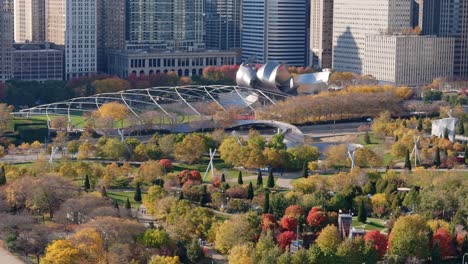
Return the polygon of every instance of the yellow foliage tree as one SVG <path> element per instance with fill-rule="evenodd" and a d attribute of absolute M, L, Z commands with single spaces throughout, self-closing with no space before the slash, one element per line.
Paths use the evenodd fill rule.
<path fill-rule="evenodd" d="M 373 211 L 378 217 L 381 217 L 382 215 L 385 211 L 387 205 L 387 201 L 386 196 L 384 193 L 380 193 L 373 195 L 371 198 L 371 200 Z"/>
<path fill-rule="evenodd" d="M 85 228 L 78 231 L 72 236 L 69 238 L 70 242 L 74 245 L 75 248 L 79 250 L 82 259 L 81 263 L 106 263 L 106 257 L 105 250 L 103 246 L 103 240 L 101 236 L 95 229 L 91 228 Z"/>
<path fill-rule="evenodd" d="M 79 263 L 79 250 L 72 245 L 69 241 L 65 240 L 56 240 L 46 248 L 45 256 L 41 258 L 41 263 L 46 264 L 60 264 L 67 263 L 72 264 Z"/>
<path fill-rule="evenodd" d="M 102 105 L 95 115 L 100 118 L 106 119 L 110 119 L 114 121 L 121 121 L 121 126 L 123 126 L 123 120 L 128 117 L 129 113 L 129 109 L 124 105 L 117 102 L 111 102 Z"/>
<path fill-rule="evenodd" d="M 149 262 L 149 264 L 179 264 L 181 263 L 178 256 L 171 257 L 169 256 L 163 256 L 155 255 L 157 256 L 153 256 Z"/>
<path fill-rule="evenodd" d="M 228 257 L 228 260 L 229 264 L 253 264 L 252 251 L 254 250 L 249 246 L 245 244 L 243 245 L 238 245 L 232 248 Z"/>

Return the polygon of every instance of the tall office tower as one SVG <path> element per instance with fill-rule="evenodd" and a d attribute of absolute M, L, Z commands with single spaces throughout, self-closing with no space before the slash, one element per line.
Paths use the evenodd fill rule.
<path fill-rule="evenodd" d="M 65 46 L 65 75 L 67 80 L 75 77 L 84 76 L 97 72 L 97 48 L 98 44 L 97 39 L 97 0 L 66 0 L 66 15 Z"/>
<path fill-rule="evenodd" d="M 455 38 L 454 67 L 454 77 L 468 78 L 468 1 L 464 0 L 420 0 L 420 24 L 424 35 L 436 35 L 442 37 L 451 37 Z"/>
<path fill-rule="evenodd" d="M 422 30 L 422 35 L 439 35 L 440 21 L 440 16 L 441 0 L 419 0 L 419 25 Z"/>
<path fill-rule="evenodd" d="M 60 45 L 64 45 L 65 43 L 66 14 L 66 0 L 45 0 L 45 37 L 47 42 L 51 42 Z"/>
<path fill-rule="evenodd" d="M 163 49 L 170 48 L 179 49 L 204 48 L 204 39 L 203 0 L 128 0 L 127 21 L 128 25 L 127 30 L 127 37 L 130 44 L 138 48 L 142 47 L 147 48 L 159 48 Z"/>
<path fill-rule="evenodd" d="M 13 0 L 0 0 L 0 83 L 12 79 L 13 72 L 12 67 L 12 57 L 14 37 L 14 27 Z"/>
<path fill-rule="evenodd" d="M 420 6 L 419 1 L 421 0 L 411 0 L 411 27 L 414 28 L 418 27 L 419 25 L 419 8 Z"/>
<path fill-rule="evenodd" d="M 38 42 L 43 42 L 45 39 L 45 0 L 14 0 L 14 24 L 15 42 L 25 42 L 29 41 Z"/>
<path fill-rule="evenodd" d="M 205 40 L 206 47 L 210 49 L 227 50 L 234 48 L 240 48 L 241 42 L 241 17 L 242 9 L 241 0 L 205 0 L 205 27 L 206 31 Z"/>
<path fill-rule="evenodd" d="M 98 72 L 107 72 L 107 54 L 112 51 L 125 49 L 126 31 L 126 0 L 98 0 L 98 15 L 97 40 Z"/>
<path fill-rule="evenodd" d="M 306 65 L 307 43 L 307 0 L 244 0 L 242 10 L 242 40 L 243 60 L 245 61 L 255 57 L 257 63 L 264 63 L 268 61 L 275 61 L 289 65 L 302 66 Z"/>
<path fill-rule="evenodd" d="M 332 66 L 333 31 L 333 0 L 311 0 L 310 23 L 310 57 L 311 55 L 310 64 L 316 68 L 331 68 Z"/>
<path fill-rule="evenodd" d="M 365 37 L 369 35 L 383 33 L 395 33 L 400 32 L 405 29 L 411 28 L 411 1 L 407 0 L 334 0 L 334 7 L 333 30 L 333 68 L 338 71 L 344 71 L 362 74 L 363 70 Z"/>

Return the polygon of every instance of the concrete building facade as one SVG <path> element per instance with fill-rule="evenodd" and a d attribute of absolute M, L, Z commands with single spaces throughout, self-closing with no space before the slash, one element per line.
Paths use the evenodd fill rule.
<path fill-rule="evenodd" d="M 205 0 L 204 9 L 205 7 L 205 27 L 206 31 L 205 40 L 206 47 L 209 49 L 224 50 L 228 50 L 234 48 L 241 48 L 241 32 L 242 10 L 242 0 Z"/>
<path fill-rule="evenodd" d="M 333 68 L 338 71 L 342 71 L 353 72 L 359 74 L 363 73 L 364 52 L 366 36 L 375 34 L 386 33 L 399 33 L 406 29 L 411 28 L 412 22 L 412 3 L 408 0 L 334 0 L 333 33 Z"/>
<path fill-rule="evenodd" d="M 45 0 L 14 0 L 14 19 L 15 42 L 27 42 L 31 41 L 36 42 L 43 42 L 45 39 Z"/>
<path fill-rule="evenodd" d="M 204 37 L 203 0 L 127 0 L 127 39 L 130 46 L 134 45 L 133 49 L 195 49 L 204 48 Z"/>
<path fill-rule="evenodd" d="M 151 51 L 121 51 L 109 52 L 108 57 L 109 66 L 108 73 L 116 75 L 123 78 L 126 78 L 131 75 L 140 76 L 150 75 L 160 73 L 166 73 L 172 71 L 176 72 L 180 76 L 191 76 L 203 74 L 203 68 L 210 66 L 235 65 L 240 63 L 240 52 L 232 50 L 230 51 L 198 51 L 194 52 L 184 51 L 164 51 L 155 50 Z"/>
<path fill-rule="evenodd" d="M 97 10 L 98 4 L 96 0 L 66 0 L 66 14 L 65 49 L 65 76 L 67 80 L 75 77 L 86 76 L 97 72 L 97 66 L 98 62 L 97 53 L 97 48 L 98 44 L 97 37 Z"/>
<path fill-rule="evenodd" d="M 13 79 L 17 80 L 30 81 L 63 80 L 64 62 L 64 52 L 63 48 L 58 48 L 48 43 L 43 43 L 39 44 L 35 43 L 27 44 L 29 43 L 23 43 L 21 44 L 15 44 L 13 54 Z"/>
<path fill-rule="evenodd" d="M 244 0 L 242 11 L 242 40 L 243 60 L 246 61 L 250 58 L 255 58 L 257 63 L 264 63 L 268 61 L 276 61 L 284 64 L 296 66 L 306 66 L 308 45 L 307 36 L 307 0 Z"/>
<path fill-rule="evenodd" d="M 0 83 L 8 80 L 12 78 L 12 55 L 14 39 L 14 23 L 13 4 L 13 0 L 0 0 Z"/>
<path fill-rule="evenodd" d="M 310 65 L 316 68 L 332 68 L 333 31 L 333 0 L 311 0 L 310 23 Z"/>
<path fill-rule="evenodd" d="M 45 0 L 45 37 L 47 42 L 51 42 L 60 45 L 65 45 L 65 40 L 66 18 L 66 0 Z"/>
<path fill-rule="evenodd" d="M 449 77 L 453 76 L 453 60 L 454 46 L 455 42 L 454 38 L 444 38 L 432 36 L 402 35 L 383 35 L 370 35 L 366 37 L 365 48 L 364 74 L 368 74 L 374 76 L 378 80 L 391 83 L 397 85 L 407 85 L 413 87 L 431 83 L 434 78 L 441 77 Z"/>

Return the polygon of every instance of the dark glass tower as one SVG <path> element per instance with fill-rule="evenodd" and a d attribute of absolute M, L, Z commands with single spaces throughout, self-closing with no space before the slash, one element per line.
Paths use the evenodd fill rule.
<path fill-rule="evenodd" d="M 205 0 L 205 27 L 206 31 L 205 40 L 206 47 L 210 49 L 227 50 L 235 48 L 240 48 L 241 44 L 241 14 L 242 0 Z"/>

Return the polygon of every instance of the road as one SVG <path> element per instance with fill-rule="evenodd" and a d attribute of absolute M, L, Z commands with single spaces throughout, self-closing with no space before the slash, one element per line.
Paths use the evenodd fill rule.
<path fill-rule="evenodd" d="M 24 264 L 24 262 L 23 262 L 15 256 L 11 254 L 11 253 L 2 247 L 0 245 L 0 263 L 9 264 Z"/>
<path fill-rule="evenodd" d="M 302 134 L 313 137 L 328 137 L 333 136 L 344 135 L 358 132 L 358 127 L 365 125 L 370 125 L 366 122 L 353 122 L 351 123 L 345 123 L 329 124 L 317 125 L 301 126 L 297 127 L 304 133 Z"/>

